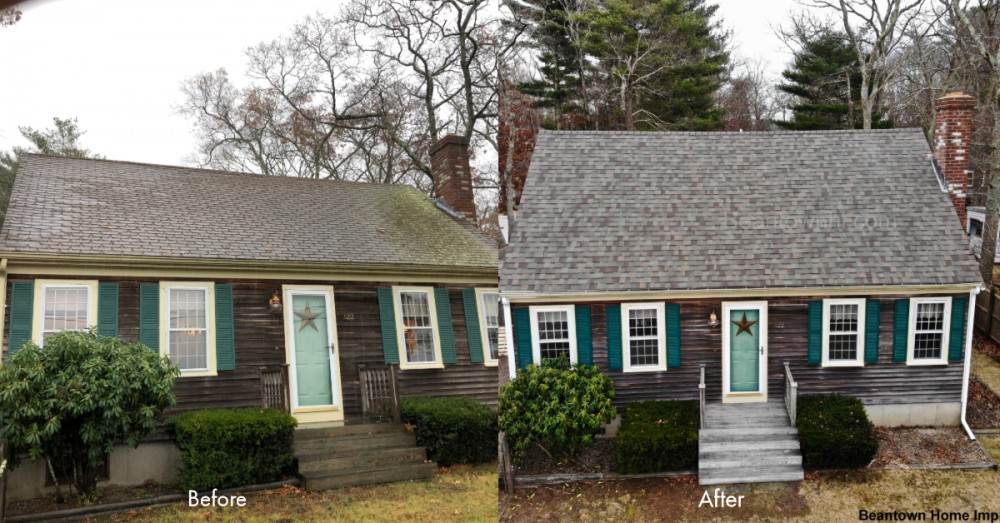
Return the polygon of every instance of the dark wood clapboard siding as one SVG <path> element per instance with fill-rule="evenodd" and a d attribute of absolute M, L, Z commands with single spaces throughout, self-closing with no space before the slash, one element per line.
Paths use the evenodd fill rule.
<path fill-rule="evenodd" d="M 748 301 L 766 300 L 768 304 L 768 397 L 776 398 L 784 394 L 784 362 L 789 362 L 801 394 L 839 393 L 857 397 L 870 404 L 941 402 L 960 402 L 963 366 L 961 361 L 939 366 L 910 366 L 892 361 L 894 306 L 895 297 L 874 297 L 881 300 L 879 364 L 867 364 L 861 368 L 825 368 L 807 363 L 808 302 L 822 297 L 798 298 L 762 298 Z M 713 311 L 722 319 L 722 300 L 676 300 L 680 304 L 682 365 L 664 372 L 634 373 L 611 371 L 608 367 L 606 308 L 611 303 L 592 303 L 593 363 L 615 381 L 617 406 L 644 400 L 697 399 L 700 365 L 706 366 L 706 393 L 708 401 L 722 401 L 722 327 L 708 327 L 709 314 Z"/>
<path fill-rule="evenodd" d="M 332 285 L 337 316 L 338 347 L 345 415 L 349 418 L 361 415 L 358 364 L 382 364 L 383 354 L 376 287 L 398 284 L 394 282 L 317 282 L 237 280 L 217 283 L 232 283 L 233 289 L 236 353 L 236 368 L 232 371 L 220 371 L 218 376 L 178 378 L 174 391 L 179 403 L 169 413 L 212 407 L 251 407 L 260 405 L 259 366 L 285 363 L 283 316 L 270 313 L 265 306 L 269 298 L 285 284 Z M 461 289 L 475 286 L 470 285 L 448 285 L 458 363 L 441 369 L 397 372 L 401 396 L 464 396 L 495 406 L 497 401 L 497 368 L 471 363 L 470 359 Z M 127 279 L 105 280 L 119 282 L 119 337 L 134 341 L 138 339 L 139 283 L 160 281 L 156 279 Z M 9 281 L 53 278 L 27 275 L 9 275 Z M 3 334 L 5 348 L 9 325 L 7 321 Z M 441 287 L 433 283 L 406 284 Z"/>

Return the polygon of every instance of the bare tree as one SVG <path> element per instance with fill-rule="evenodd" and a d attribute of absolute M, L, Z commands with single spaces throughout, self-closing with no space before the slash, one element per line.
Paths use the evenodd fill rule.
<path fill-rule="evenodd" d="M 717 95 L 717 105 L 726 112 L 722 116 L 723 130 L 730 131 L 762 131 L 770 129 L 772 120 L 776 117 L 779 110 L 779 102 L 774 87 L 774 83 L 767 78 L 766 65 L 761 59 L 740 59 L 733 61 L 734 66 L 727 81 Z"/>

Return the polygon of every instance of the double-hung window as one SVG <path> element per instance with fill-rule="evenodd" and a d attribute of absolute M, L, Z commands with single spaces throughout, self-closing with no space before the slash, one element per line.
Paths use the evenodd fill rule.
<path fill-rule="evenodd" d="M 216 375 L 215 344 L 213 328 L 214 316 L 214 284 L 209 282 L 162 282 L 160 296 L 161 306 L 161 352 L 180 367 L 182 376 L 209 376 Z"/>
<path fill-rule="evenodd" d="M 951 306 L 951 297 L 942 298 L 911 298 L 910 310 L 907 364 L 912 365 L 932 365 L 947 364 L 947 352 L 946 345 L 949 337 Z"/>
<path fill-rule="evenodd" d="M 823 317 L 823 366 L 864 366 L 864 359 L 865 299 L 828 299 L 824 300 Z"/>
<path fill-rule="evenodd" d="M 577 354 L 575 334 L 575 313 L 573 305 L 561 305 L 557 306 L 536 306 L 530 307 L 530 315 L 532 339 L 533 361 L 539 364 L 542 360 L 563 357 L 569 358 L 570 363 L 577 363 Z"/>
<path fill-rule="evenodd" d="M 625 350 L 623 372 L 662 371 L 667 370 L 666 361 L 666 350 L 664 308 L 663 303 L 638 303 L 634 304 L 623 304 L 621 308 L 622 322 L 623 346 Z"/>
<path fill-rule="evenodd" d="M 484 289 L 477 289 L 476 291 L 483 348 L 485 364 L 491 366 L 498 365 L 498 347 L 499 317 L 498 313 L 499 295 L 496 290 Z"/>
<path fill-rule="evenodd" d="M 394 287 L 393 290 L 397 320 L 400 353 L 400 365 L 402 369 L 413 368 L 439 368 L 443 366 L 441 354 L 440 336 L 438 330 L 435 299 L 433 289 L 428 287 Z"/>
<path fill-rule="evenodd" d="M 43 346 L 47 337 L 62 331 L 84 331 L 96 325 L 97 281 L 76 281 L 36 280 L 35 285 L 35 305 L 38 319 L 33 327 L 33 339 L 38 346 Z"/>

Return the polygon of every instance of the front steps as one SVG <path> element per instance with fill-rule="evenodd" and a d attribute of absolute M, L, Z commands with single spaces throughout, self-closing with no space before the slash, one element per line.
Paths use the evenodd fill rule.
<path fill-rule="evenodd" d="M 325 428 L 308 428 L 295 430 L 295 454 L 298 459 L 299 474 L 303 477 L 305 489 L 320 490 L 360 485 L 431 478 L 437 470 L 436 464 L 426 459 L 426 449 L 416 446 L 415 436 L 400 425 L 394 424 L 372 424 Z"/>
<path fill-rule="evenodd" d="M 784 402 L 768 403 L 732 404 L 706 404 L 706 428 L 699 431 L 699 484 L 704 485 L 799 481 L 803 479 L 802 459 L 796 429 L 790 425 Z"/>

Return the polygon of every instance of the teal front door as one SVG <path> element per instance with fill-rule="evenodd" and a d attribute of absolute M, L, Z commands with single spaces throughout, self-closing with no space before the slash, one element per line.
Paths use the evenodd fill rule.
<path fill-rule="evenodd" d="M 297 407 L 327 407 L 337 405 L 334 390 L 335 365 L 333 339 L 330 331 L 331 321 L 329 306 L 330 296 L 322 293 L 298 293 L 292 292 L 290 302 L 289 329 L 293 343 L 294 363 L 295 398 Z"/>
<path fill-rule="evenodd" d="M 760 359 L 762 348 L 760 337 L 760 311 L 756 309 L 731 309 L 729 314 L 730 344 L 730 392 L 760 392 Z"/>

